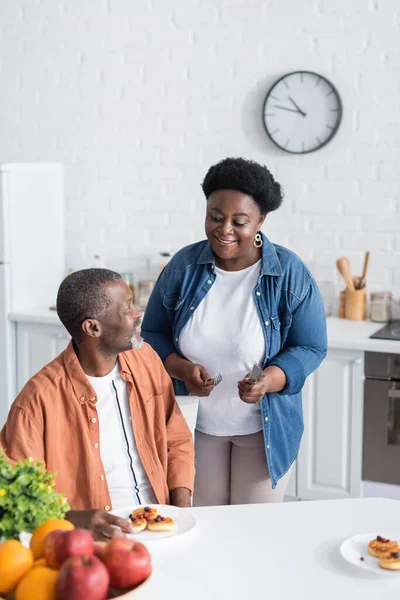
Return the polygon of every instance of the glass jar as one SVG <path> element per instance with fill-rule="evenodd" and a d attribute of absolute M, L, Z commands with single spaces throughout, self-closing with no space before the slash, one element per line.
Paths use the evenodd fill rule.
<path fill-rule="evenodd" d="M 370 298 L 371 303 L 370 310 L 370 317 L 371 321 L 378 322 L 386 322 L 391 321 L 392 317 L 392 293 L 388 291 L 372 292 Z"/>
<path fill-rule="evenodd" d="M 138 290 L 137 301 L 136 303 L 139 308 L 144 309 L 147 305 L 149 299 L 153 289 L 155 285 L 155 281 L 151 280 L 142 280 L 138 282 Z"/>

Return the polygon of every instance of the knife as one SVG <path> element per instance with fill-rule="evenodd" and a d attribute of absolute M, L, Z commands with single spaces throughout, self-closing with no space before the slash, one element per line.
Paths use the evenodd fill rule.
<path fill-rule="evenodd" d="M 255 363 L 254 364 L 250 372 L 247 377 L 248 379 L 248 383 L 253 384 L 257 382 L 259 380 L 264 377 L 264 374 L 262 369 Z"/>

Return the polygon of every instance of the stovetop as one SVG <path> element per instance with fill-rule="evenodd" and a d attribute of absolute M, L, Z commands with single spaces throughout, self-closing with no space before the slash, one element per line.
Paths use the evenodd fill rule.
<path fill-rule="evenodd" d="M 370 336 L 370 338 L 377 339 L 396 340 L 400 341 L 400 320 L 394 320 L 387 324 L 377 332 Z"/>

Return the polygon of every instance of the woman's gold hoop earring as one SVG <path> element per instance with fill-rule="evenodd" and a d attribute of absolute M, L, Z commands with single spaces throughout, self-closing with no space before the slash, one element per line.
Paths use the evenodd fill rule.
<path fill-rule="evenodd" d="M 253 242 L 255 247 L 258 248 L 262 247 L 263 243 L 263 241 L 260 233 L 258 232 L 255 236 L 254 242 Z"/>

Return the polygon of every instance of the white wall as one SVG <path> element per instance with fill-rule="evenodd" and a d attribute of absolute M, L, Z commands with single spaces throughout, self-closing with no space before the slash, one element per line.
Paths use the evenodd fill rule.
<path fill-rule="evenodd" d="M 209 166 L 223 157 L 241 155 L 267 164 L 283 185 L 287 196 L 282 210 L 266 219 L 265 231 L 273 240 L 290 246 L 314 266 L 319 279 L 331 278 L 337 256 L 347 254 L 359 272 L 364 249 L 372 252 L 369 288 L 388 287 L 400 297 L 400 14 L 397 0 L 27 0 L 0 0 L 0 74 L 1 78 L 0 161 L 57 160 L 67 164 L 67 267 L 77 268 L 87 264 L 96 252 L 116 269 L 136 257 L 201 239 L 205 203 L 199 186 Z M 340 91 L 344 107 L 343 123 L 336 137 L 324 150 L 302 157 L 289 156 L 275 148 L 264 133 L 261 118 L 263 100 L 269 86 L 283 73 L 297 69 L 314 70 L 330 78 Z"/>

